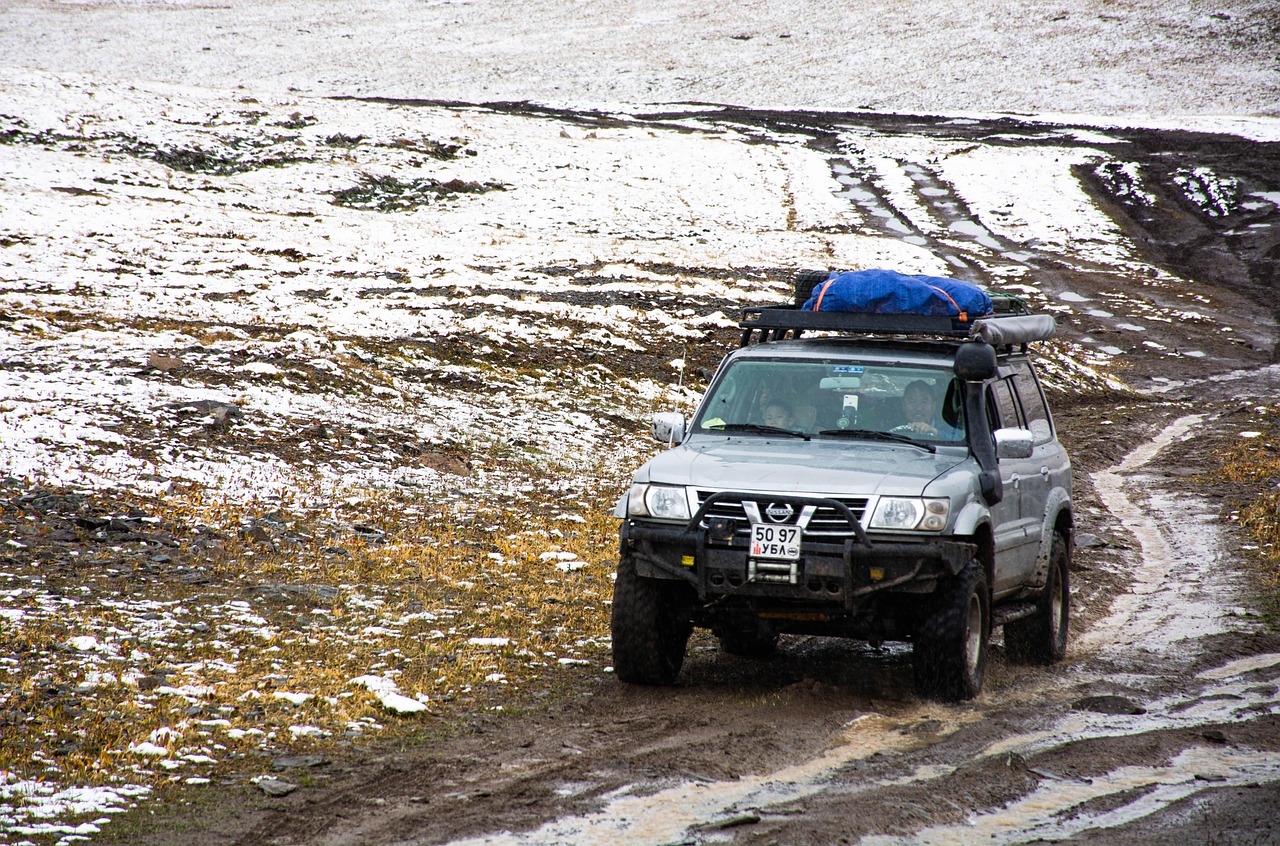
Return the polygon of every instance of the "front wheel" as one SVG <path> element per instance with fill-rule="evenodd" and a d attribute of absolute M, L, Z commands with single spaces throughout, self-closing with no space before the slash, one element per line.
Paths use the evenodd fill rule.
<path fill-rule="evenodd" d="M 1069 558 L 1066 540 L 1060 532 L 1054 532 L 1046 584 L 1032 616 L 1007 623 L 1004 628 L 1006 652 L 1011 660 L 1031 664 L 1051 664 L 1062 660 L 1066 655 L 1070 601 L 1069 578 Z"/>
<path fill-rule="evenodd" d="M 974 559 L 946 586 L 940 586 L 935 606 L 918 627 L 913 648 L 913 671 L 917 693 L 927 698 L 953 702 L 971 699 L 980 692 L 985 674 L 990 626 L 990 602 L 984 572 L 978 560 Z"/>
<path fill-rule="evenodd" d="M 681 583 L 638 576 L 632 559 L 624 556 L 620 562 L 615 584 L 611 620 L 614 671 L 618 678 L 627 683 L 649 685 L 670 685 L 675 683 L 683 663 L 686 648 L 692 629 L 687 587 Z"/>

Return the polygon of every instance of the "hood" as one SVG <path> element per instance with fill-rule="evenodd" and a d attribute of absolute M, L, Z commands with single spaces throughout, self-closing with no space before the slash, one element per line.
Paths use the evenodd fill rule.
<path fill-rule="evenodd" d="M 636 473 L 636 480 L 678 485 L 689 485 L 716 490 L 735 490 L 854 495 L 919 495 L 927 483 L 969 458 L 966 451 L 943 449 L 934 454 L 912 446 L 862 441 L 815 439 L 809 441 L 755 437 L 701 437 L 697 437 L 652 459 Z"/>

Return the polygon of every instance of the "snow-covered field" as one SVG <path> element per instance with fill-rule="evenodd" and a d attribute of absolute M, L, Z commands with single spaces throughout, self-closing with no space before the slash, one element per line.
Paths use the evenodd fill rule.
<path fill-rule="evenodd" d="M 711 102 L 757 107 L 858 109 L 924 114 L 971 112 L 1095 114 L 1190 128 L 1193 116 L 1279 116 L 1280 76 L 1275 69 L 1276 18 L 1273 0 L 938 0 L 927 4 L 880 0 L 851 3 L 828 0 L 670 0 L 641 4 L 624 0 L 546 0 L 532 6 L 494 0 L 384 0 L 374 5 L 346 0 L 228 0 L 8 0 L 0 11 L 0 53 L 5 63 L 27 68 L 276 92 L 404 97 L 475 102 L 528 100 L 597 107 L 612 103 Z"/>
<path fill-rule="evenodd" d="M 891 3 L 850 10 L 816 3 L 801 27 L 793 7 L 663 4 L 641 13 L 622 3 L 550 3 L 543 19 L 483 1 L 382 4 L 376 13 L 350 4 L 55 3 L 19 0 L 0 11 L 0 469 L 9 533 L 0 563 L 0 836 L 7 842 L 68 842 L 91 835 L 117 810 L 162 783 L 262 777 L 260 758 L 379 730 L 387 720 L 434 718 L 554 686 L 563 674 L 605 670 L 611 500 L 651 447 L 643 433 L 651 410 L 691 406 L 709 369 L 734 339 L 738 307 L 786 300 L 797 268 L 886 266 L 936 274 L 954 269 L 918 239 L 893 237 L 850 197 L 855 169 L 890 200 L 895 214 L 942 243 L 972 235 L 939 222 L 918 201 L 916 166 L 940 175 L 993 239 L 991 273 L 1003 286 L 1063 315 L 1097 305 L 1039 288 L 1018 249 L 1050 250 L 1153 286 L 1178 282 L 1145 262 L 1078 184 L 1073 165 L 1107 166 L 1106 126 L 1171 123 L 1280 139 L 1275 72 L 1253 38 L 1267 26 L 1265 3 L 1229 2 L 1216 11 L 1133 3 L 1117 18 L 1098 8 L 941 3 L 908 15 Z M 731 101 L 755 105 L 1094 112 L 1098 135 L 1065 131 L 1060 145 L 1027 147 L 846 131 L 835 156 L 781 130 L 761 135 L 700 118 L 695 107 L 669 122 L 639 120 L 640 101 Z M 1122 349 L 1084 341 L 1056 346 L 1047 370 L 1059 388 L 1099 386 Z M 331 99 L 320 94 L 534 100 L 600 107 L 579 117 L 439 104 Z M 1120 292 L 1106 306 L 1165 322 L 1198 306 L 1195 296 L 1164 310 Z M 941 34 L 896 49 L 945 22 L 966 24 L 940 54 Z M 1211 173 L 1187 179 L 1187 194 L 1213 204 Z M 655 47 L 678 20 L 694 48 Z M 1133 47 L 1114 63 L 1097 52 L 1117 34 Z M 999 47 L 1028 30 L 1041 34 L 1017 57 Z M 1003 41 L 975 40 L 994 21 Z M 66 722 L 32 722 L 52 712 L 76 715 Z M 1231 35 L 1231 62 L 1217 49 Z"/>

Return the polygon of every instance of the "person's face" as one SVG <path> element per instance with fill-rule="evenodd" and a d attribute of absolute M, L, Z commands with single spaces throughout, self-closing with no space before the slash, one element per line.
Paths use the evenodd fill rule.
<path fill-rule="evenodd" d="M 792 425 L 792 418 L 785 408 L 777 405 L 770 405 L 765 410 L 763 417 L 764 424 L 768 426 L 783 428 L 790 428 Z"/>
<path fill-rule="evenodd" d="M 903 410 L 908 422 L 931 422 L 934 416 L 935 404 L 932 395 L 926 391 L 917 389 L 906 393 L 903 398 Z"/>

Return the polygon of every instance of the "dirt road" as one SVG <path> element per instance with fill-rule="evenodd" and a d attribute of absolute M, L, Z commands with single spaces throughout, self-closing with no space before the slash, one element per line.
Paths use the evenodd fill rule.
<path fill-rule="evenodd" d="M 1190 279 L 1221 330 L 1208 334 L 1193 316 L 1177 317 L 1179 292 L 1149 287 L 1125 268 L 1086 262 L 1048 244 L 1029 253 L 984 227 L 934 172 L 912 170 L 914 195 L 940 224 L 927 231 L 896 212 L 867 163 L 841 157 L 838 129 L 1009 139 L 1010 145 L 1058 144 L 1062 128 L 880 116 L 793 115 L 725 111 L 702 119 L 729 127 L 799 131 L 830 152 L 834 172 L 866 219 L 949 257 L 961 275 L 987 279 L 1009 261 L 1030 264 L 1049 290 L 1068 302 L 1094 305 L 1061 318 L 1067 338 L 1125 350 L 1128 380 L 1144 394 L 1106 397 L 1055 409 L 1057 425 L 1074 456 L 1077 484 L 1073 638 L 1065 664 L 1035 671 L 1007 664 L 998 638 L 985 693 L 972 703 L 944 707 L 911 693 L 908 648 L 786 638 L 777 656 L 759 662 L 719 654 L 711 638 L 695 635 L 680 687 L 640 689 L 597 677 L 522 712 L 480 717 L 461 735 L 334 750 L 321 766 L 295 773 L 303 788 L 282 799 L 248 786 L 212 789 L 105 832 L 133 843 L 253 844 L 618 843 L 1280 843 L 1280 635 L 1258 612 L 1241 537 L 1225 517 L 1239 491 L 1217 480 L 1221 454 L 1274 410 L 1280 376 L 1274 358 L 1280 206 L 1247 199 L 1280 192 L 1280 159 L 1273 146 L 1181 133 L 1128 131 L 1109 134 L 1146 173 L 1142 194 L 1118 172 L 1078 171 L 1098 202 L 1147 251 L 1150 262 Z M 1226 212 L 1188 201 L 1187 179 L 1200 179 L 1205 192 L 1231 184 L 1236 207 Z M 559 114 L 550 118 L 588 123 L 600 118 Z"/>

